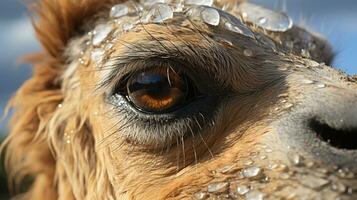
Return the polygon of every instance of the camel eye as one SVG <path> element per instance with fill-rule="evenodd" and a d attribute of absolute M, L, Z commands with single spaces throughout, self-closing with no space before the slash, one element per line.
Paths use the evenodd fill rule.
<path fill-rule="evenodd" d="M 153 69 L 142 71 L 130 76 L 126 84 L 126 96 L 129 102 L 141 111 L 153 113 L 160 113 L 173 111 L 179 108 L 187 103 L 193 96 L 192 86 L 189 84 L 191 83 L 182 71 L 172 69 L 171 67 L 158 67 Z"/>

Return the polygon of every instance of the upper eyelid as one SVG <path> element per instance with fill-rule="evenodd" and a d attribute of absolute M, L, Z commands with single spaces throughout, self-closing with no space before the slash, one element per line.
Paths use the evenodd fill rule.
<path fill-rule="evenodd" d="M 103 66 L 99 72 L 105 74 L 98 85 L 98 89 L 107 88 L 116 80 L 122 79 L 126 74 L 135 72 L 144 69 L 150 65 L 150 60 L 158 63 L 160 62 L 168 64 L 171 62 L 181 63 L 183 65 L 190 65 L 196 68 L 191 70 L 204 71 L 211 74 L 215 73 L 212 68 L 205 65 L 207 58 L 221 58 L 225 55 L 212 55 L 222 52 L 214 47 L 211 49 L 204 49 L 199 46 L 188 46 L 184 47 L 180 46 L 167 46 L 163 47 L 161 44 L 153 46 L 152 44 L 144 43 L 139 43 L 131 46 L 130 48 L 126 48 L 125 51 L 116 54 L 114 53 L 103 65 Z M 216 63 L 221 62 L 218 60 L 211 60 Z M 138 67 L 139 65 L 143 66 Z"/>

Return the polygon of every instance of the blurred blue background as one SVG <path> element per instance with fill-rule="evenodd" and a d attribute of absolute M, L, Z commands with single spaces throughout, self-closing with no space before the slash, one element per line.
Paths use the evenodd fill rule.
<path fill-rule="evenodd" d="M 276 10 L 288 12 L 297 24 L 309 27 L 313 30 L 321 33 L 327 37 L 334 47 L 337 57 L 332 65 L 343 70 L 350 74 L 357 73 L 357 0 L 262 0 L 252 0 L 255 2 Z M 0 0 L 0 112 L 2 113 L 7 102 L 10 97 L 23 81 L 30 76 L 31 71 L 29 66 L 17 62 L 17 58 L 22 55 L 39 50 L 39 46 L 35 39 L 29 18 L 24 5 L 20 0 Z M 2 121 L 0 124 L 0 132 L 6 134 L 6 122 Z"/>

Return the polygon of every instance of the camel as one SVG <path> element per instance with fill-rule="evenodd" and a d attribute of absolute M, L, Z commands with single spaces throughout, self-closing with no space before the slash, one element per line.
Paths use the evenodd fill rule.
<path fill-rule="evenodd" d="M 43 51 L 29 56 L 27 60 L 33 64 L 33 74 L 16 93 L 9 103 L 14 112 L 10 125 L 11 132 L 3 145 L 3 152 L 11 190 L 15 199 L 53 200 L 176 199 L 357 199 L 357 79 L 329 66 L 334 56 L 332 47 L 324 37 L 295 24 L 288 15 L 244 1 L 216 0 L 153 0 L 131 1 L 109 0 L 37 0 L 30 5 L 35 30 Z"/>

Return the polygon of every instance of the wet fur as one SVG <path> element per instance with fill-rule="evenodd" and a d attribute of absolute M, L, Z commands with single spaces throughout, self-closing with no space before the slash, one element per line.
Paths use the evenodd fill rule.
<path fill-rule="evenodd" d="M 95 16 L 102 10 L 106 10 L 112 5 L 121 1 L 109 0 L 42 0 L 30 6 L 37 18 L 34 24 L 38 39 L 41 43 L 44 51 L 30 59 L 35 68 L 32 77 L 24 83 L 10 102 L 10 107 L 15 111 L 11 123 L 11 133 L 3 145 L 5 152 L 5 161 L 10 180 L 10 185 L 15 193 L 23 192 L 16 197 L 20 199 L 61 199 L 65 200 L 78 199 L 113 199 L 116 195 L 111 182 L 110 171 L 106 166 L 111 153 L 107 149 L 98 151 L 97 142 L 92 133 L 93 126 L 89 112 L 90 102 L 82 102 L 82 92 L 78 87 L 80 74 L 76 72 L 70 73 L 68 71 L 70 61 L 64 50 L 68 48 L 72 39 L 82 35 L 94 26 L 90 22 L 95 20 Z M 189 167 L 184 171 L 197 170 L 204 177 L 200 181 L 197 177 L 183 176 L 172 182 L 172 177 L 166 178 L 166 186 L 161 188 L 159 181 L 151 181 L 153 177 L 147 179 L 143 177 L 135 182 L 128 182 L 128 196 L 142 195 L 146 192 L 145 199 L 157 198 L 156 193 L 160 194 L 162 198 L 167 198 L 180 192 L 181 198 L 192 193 L 192 187 L 202 185 L 210 180 L 204 165 L 194 167 Z M 255 142 L 254 137 L 245 139 L 245 146 L 235 147 L 237 150 L 220 157 L 220 162 L 210 162 L 209 167 L 215 167 L 226 160 L 232 160 L 234 156 Z M 28 191 L 17 191 L 25 179 L 29 177 L 33 179 L 33 183 Z M 68 148 L 64 148 L 63 135 L 66 131 L 70 136 L 71 143 Z M 128 181 L 137 175 L 132 172 L 126 172 L 125 177 Z M 255 130 L 259 128 L 258 124 L 253 131 L 258 135 L 268 131 L 263 129 Z M 168 168 L 164 174 L 174 174 L 176 169 Z M 139 180 L 142 186 L 137 188 L 135 186 Z M 63 108 L 57 108 L 60 103 L 64 104 Z M 153 192 L 145 191 L 147 187 Z"/>

